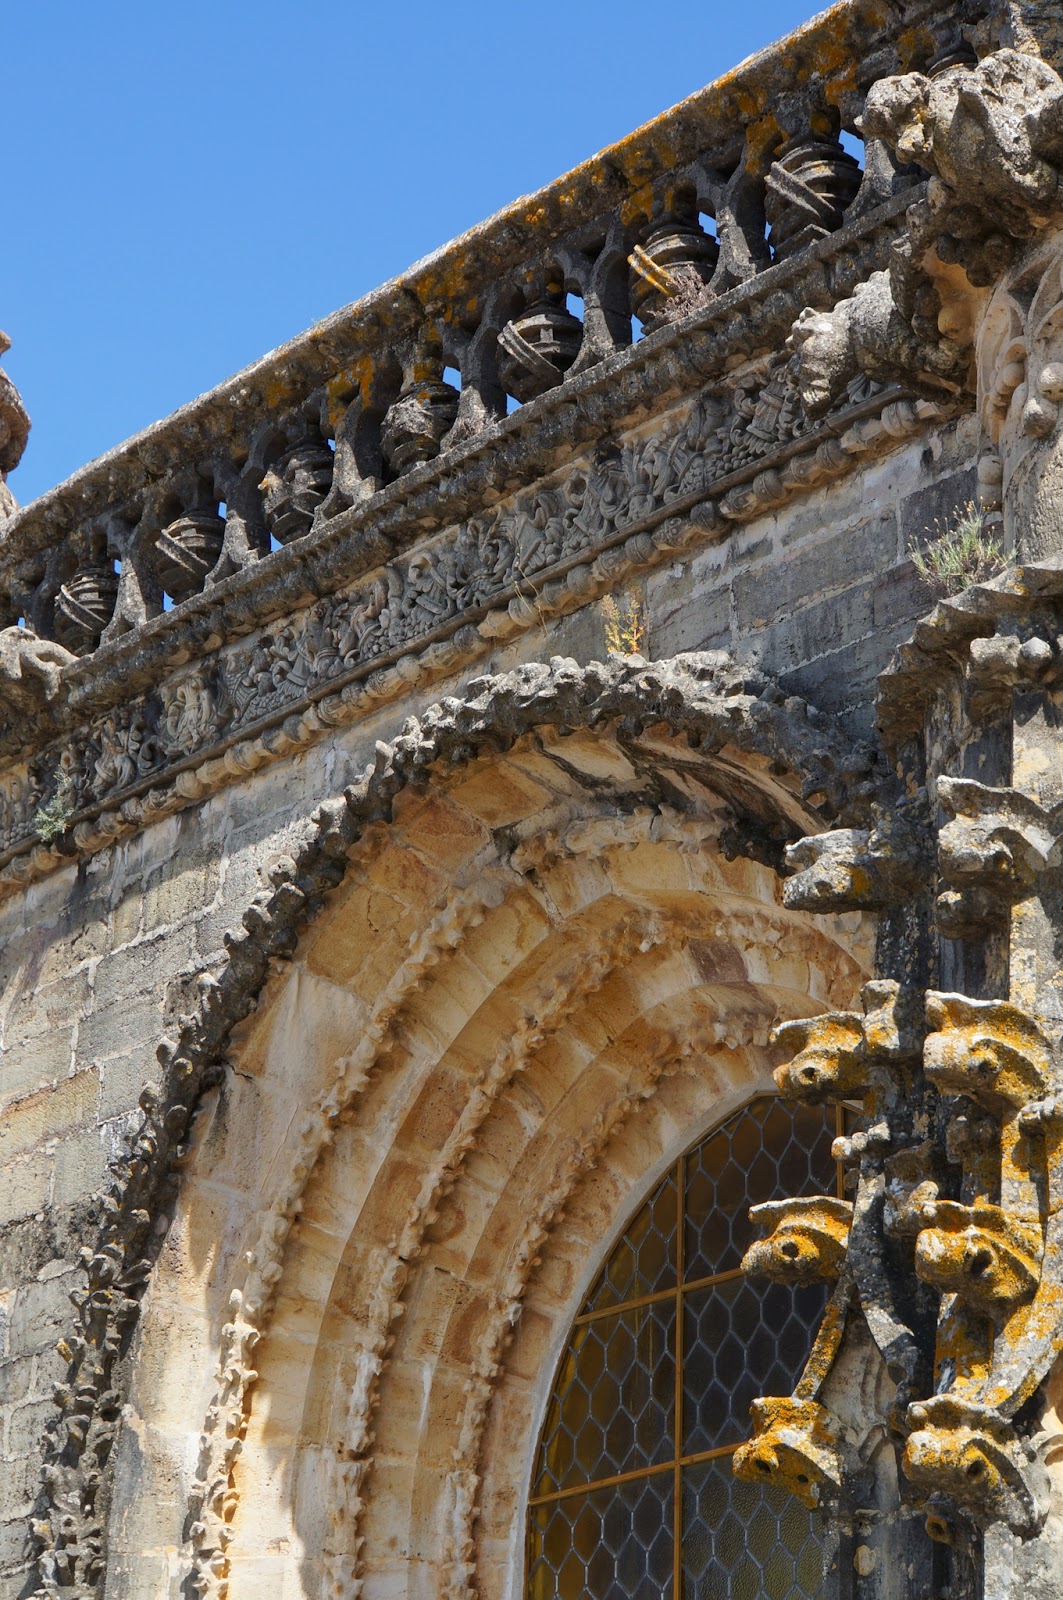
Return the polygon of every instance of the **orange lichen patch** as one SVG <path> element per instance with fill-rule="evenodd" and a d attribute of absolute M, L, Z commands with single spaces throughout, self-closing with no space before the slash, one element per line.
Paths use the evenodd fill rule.
<path fill-rule="evenodd" d="M 756 171 L 767 165 L 772 153 L 787 136 L 772 111 L 767 111 L 755 122 L 751 122 L 747 129 L 745 163 L 747 170 Z"/>
<path fill-rule="evenodd" d="M 903 31 L 898 38 L 896 47 L 902 71 L 912 70 L 914 63 L 924 62 L 935 46 L 934 36 L 927 27 L 912 27 Z"/>

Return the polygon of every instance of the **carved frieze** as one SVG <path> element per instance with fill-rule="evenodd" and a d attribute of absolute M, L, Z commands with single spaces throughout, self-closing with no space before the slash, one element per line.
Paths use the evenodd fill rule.
<path fill-rule="evenodd" d="M 712 387 L 652 429 L 634 435 L 378 568 L 354 589 L 343 591 L 167 680 L 153 694 L 128 702 L 31 762 L 32 784 L 0 790 L 0 848 L 10 850 L 35 839 L 40 795 L 49 804 L 62 787 L 63 811 L 75 828 L 85 815 L 167 781 L 173 763 L 243 739 L 306 709 L 323 695 L 360 684 L 379 666 L 409 663 L 440 639 L 455 659 L 482 639 L 469 625 L 515 632 L 555 608 L 581 602 L 628 568 L 652 561 L 691 535 L 704 538 L 707 519 L 721 530 L 806 483 L 844 471 L 859 452 L 921 426 L 930 409 L 859 384 L 824 424 L 814 422 L 800 406 L 794 363 L 783 357 L 744 378 L 729 392 Z M 61 660 L 57 647 L 20 638 L 20 659 Z M 681 509 L 692 508 L 685 534 L 674 526 Z M 879 423 L 879 433 L 867 435 L 868 420 Z M 781 471 L 770 466 L 781 455 L 786 463 Z"/>

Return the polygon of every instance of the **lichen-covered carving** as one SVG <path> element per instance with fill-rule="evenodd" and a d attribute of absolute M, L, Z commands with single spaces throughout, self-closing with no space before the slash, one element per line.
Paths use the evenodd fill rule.
<path fill-rule="evenodd" d="M 927 992 L 926 1011 L 929 1032 L 924 1045 L 924 1066 L 928 1079 L 943 1092 L 967 1095 L 997 1115 L 1009 1117 L 1044 1097 L 1057 1084 L 1052 1045 L 1041 1026 L 1021 1009 L 1003 1001 L 969 999 L 963 995 Z"/>
<path fill-rule="evenodd" d="M 937 900 L 936 917 L 940 929 L 947 937 L 974 937 L 1006 918 L 1010 906 L 1032 892 L 1041 875 L 1057 866 L 1063 819 L 1015 789 L 993 789 L 970 779 L 939 778 L 936 791 L 944 809 L 954 818 L 938 832 L 938 866 L 943 888 Z"/>
<path fill-rule="evenodd" d="M 941 260 L 960 260 L 974 284 L 989 283 L 1010 259 L 1008 240 L 1028 238 L 1051 219 L 1060 206 L 1059 170 L 1063 160 L 1063 83 L 1047 62 L 1034 55 L 1003 48 L 972 67 L 956 66 L 930 78 L 916 72 L 877 82 L 870 90 L 863 118 L 864 135 L 884 138 L 901 162 L 913 162 L 931 172 L 938 183 L 929 193 L 924 228 L 933 228 Z"/>
<path fill-rule="evenodd" d="M 399 397 L 386 413 L 381 430 L 381 444 L 385 460 L 394 473 L 400 474 L 418 463 L 433 459 L 439 452 L 442 439 L 455 422 L 460 396 L 456 387 L 441 379 L 415 378 L 403 386 Z"/>
<path fill-rule="evenodd" d="M 874 980 L 861 991 L 864 1012 L 829 1013 L 808 1019 L 789 1021 L 775 1029 L 772 1042 L 786 1050 L 795 1052 L 791 1060 L 775 1069 L 775 1080 L 782 1094 L 812 1103 L 858 1097 L 870 1090 L 877 1067 L 891 1071 L 916 1059 L 923 1038 L 914 996 L 893 980 Z"/>
<path fill-rule="evenodd" d="M 787 849 L 786 861 L 793 874 L 784 885 L 784 904 L 793 909 L 818 912 L 860 909 L 875 910 L 901 903 L 918 892 L 925 881 L 930 862 L 926 825 L 926 796 L 923 792 L 913 800 L 876 808 L 874 826 L 868 830 L 838 830 L 803 838 Z"/>
<path fill-rule="evenodd" d="M 741 1262 L 742 1271 L 751 1276 L 759 1276 L 786 1283 L 804 1283 L 819 1280 L 837 1280 L 847 1251 L 852 1204 L 826 1195 L 765 1202 L 750 1208 L 750 1222 L 769 1231 L 766 1237 L 750 1246 Z"/>
<path fill-rule="evenodd" d="M 774 1031 L 771 1042 L 785 1050 L 795 1052 L 790 1060 L 775 1069 L 774 1078 L 782 1094 L 815 1103 L 822 1100 L 833 1100 L 862 1094 L 868 1088 L 870 1065 L 864 1048 L 863 1019 L 858 1013 L 829 1013 L 812 1019 L 786 1022 Z"/>
<path fill-rule="evenodd" d="M 911 1430 L 903 1456 L 904 1470 L 913 1483 L 930 1494 L 949 1494 L 983 1527 L 1002 1520 L 1017 1535 L 1028 1537 L 1038 1531 L 1047 1512 L 1048 1480 L 1032 1443 L 1017 1436 L 1006 1420 L 974 1403 L 966 1402 L 942 1393 L 909 1408 L 908 1419 Z"/>
<path fill-rule="evenodd" d="M 732 1464 L 735 1475 L 750 1482 L 784 1488 L 811 1507 L 819 1507 L 842 1492 L 844 1473 L 842 1452 L 831 1417 L 826 1408 L 810 1398 L 783 1397 L 757 1399 L 752 1403 L 753 1437 L 736 1450 Z"/>
<path fill-rule="evenodd" d="M 923 1227 L 916 1240 L 915 1262 L 917 1275 L 942 1293 L 954 1293 L 968 1303 L 992 1315 L 1001 1317 L 1019 1304 L 1032 1298 L 1039 1282 L 1042 1250 L 1042 1233 L 1037 1223 L 1024 1223 L 1009 1216 L 1000 1206 L 984 1202 L 969 1206 L 941 1199 L 925 1203 L 920 1210 Z"/>

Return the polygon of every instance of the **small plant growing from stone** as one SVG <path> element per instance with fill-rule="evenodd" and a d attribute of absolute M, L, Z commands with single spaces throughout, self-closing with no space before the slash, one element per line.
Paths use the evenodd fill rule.
<path fill-rule="evenodd" d="M 619 601 L 611 595 L 605 596 L 600 603 L 604 624 L 605 644 L 609 653 L 623 655 L 642 654 L 646 638 L 646 626 L 642 599 L 637 592 L 633 591 L 621 595 Z"/>
<path fill-rule="evenodd" d="M 35 835 L 44 843 L 52 843 L 66 831 L 75 809 L 75 788 L 70 775 L 65 773 L 60 776 L 55 793 L 50 801 L 38 808 L 35 814 L 33 823 Z"/>
<path fill-rule="evenodd" d="M 974 585 L 988 580 L 1005 569 L 1007 560 L 1002 544 L 987 528 L 983 514 L 971 500 L 959 508 L 955 518 L 944 521 L 936 518 L 929 542 L 921 548 L 914 542 L 908 547 L 911 559 L 922 582 L 937 596 L 955 596 Z"/>

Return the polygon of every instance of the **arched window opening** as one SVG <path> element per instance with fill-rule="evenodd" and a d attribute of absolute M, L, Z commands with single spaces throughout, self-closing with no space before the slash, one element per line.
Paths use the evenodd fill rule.
<path fill-rule="evenodd" d="M 839 1174 L 830 1149 L 840 1127 L 834 1109 L 794 1105 L 764 1094 L 737 1112 L 677 1161 L 624 1230 L 581 1308 L 555 1375 L 531 1487 L 527 1548 L 527 1600 L 802 1600 L 822 1594 L 824 1546 L 807 1508 L 778 1489 L 739 1482 L 731 1474 L 731 1455 L 749 1432 L 749 1403 L 759 1394 L 790 1394 L 802 1369 L 827 1299 L 820 1284 L 795 1288 L 745 1279 L 740 1260 L 754 1234 L 747 1210 L 763 1200 L 835 1191 Z"/>

